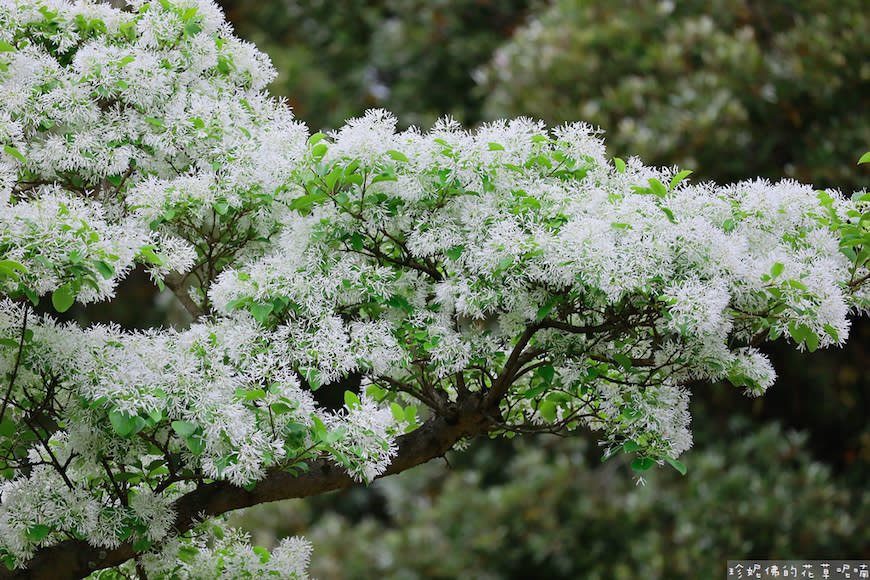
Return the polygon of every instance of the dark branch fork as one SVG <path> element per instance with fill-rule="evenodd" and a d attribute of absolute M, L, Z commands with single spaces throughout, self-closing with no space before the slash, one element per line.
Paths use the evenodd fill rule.
<path fill-rule="evenodd" d="M 502 370 L 489 390 L 471 392 L 462 386 L 455 401 L 430 401 L 437 404 L 439 412 L 413 431 L 397 438 L 398 453 L 381 477 L 396 474 L 446 454 L 460 440 L 488 433 L 499 426 L 498 407 L 526 359 L 523 353 L 539 326 L 529 326 L 519 338 Z M 203 482 L 176 501 L 174 530 L 178 534 L 185 534 L 204 518 L 267 502 L 306 497 L 348 487 L 356 483 L 344 470 L 325 457 L 310 462 L 308 471 L 297 476 L 275 467 L 249 491 L 224 481 Z M 0 567 L 0 578 L 23 578 L 53 580 L 81 578 L 97 570 L 119 565 L 138 556 L 129 541 L 113 549 L 96 547 L 81 539 L 68 539 L 50 547 L 39 550 L 24 569 L 13 571 Z"/>

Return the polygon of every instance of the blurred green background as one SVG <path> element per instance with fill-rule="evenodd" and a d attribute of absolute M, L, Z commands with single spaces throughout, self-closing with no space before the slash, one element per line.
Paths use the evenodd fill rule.
<path fill-rule="evenodd" d="M 612 156 L 638 155 L 648 164 L 677 165 L 694 171 L 693 180 L 733 181 L 751 177 L 792 178 L 849 193 L 870 186 L 870 169 L 854 165 L 870 145 L 870 19 L 865 0 L 263 0 L 259 2 L 220 1 L 239 34 L 269 54 L 280 74 L 272 87 L 313 130 L 341 127 L 344 120 L 375 106 L 395 112 L 402 126 L 427 126 L 446 114 L 470 126 L 500 117 L 526 115 L 556 124 L 579 119 L 602 127 Z M 639 487 L 624 459 L 600 463 L 600 450 L 587 434 L 473 442 L 468 450 L 373 484 L 313 498 L 260 506 L 232 516 L 235 523 L 254 529 L 254 540 L 268 546 L 284 535 L 304 534 L 316 544 L 310 574 L 321 579 L 438 579 L 613 578 L 678 579 L 722 577 L 728 558 L 870 558 L 870 440 L 868 375 L 870 322 L 856 318 L 847 348 L 807 355 L 781 344 L 767 347 L 781 378 L 763 398 L 749 399 L 727 385 L 695 385 L 692 405 L 695 448 L 682 459 L 690 469 L 685 477 L 667 469 L 654 470 Z M 78 313 L 80 319 L 110 318 L 133 328 L 155 324 L 141 318 L 142 304 L 155 300 L 154 317 L 164 316 L 172 300 L 143 291 L 141 282 L 126 285 L 132 312 Z M 170 311 L 170 322 L 185 324 Z"/>

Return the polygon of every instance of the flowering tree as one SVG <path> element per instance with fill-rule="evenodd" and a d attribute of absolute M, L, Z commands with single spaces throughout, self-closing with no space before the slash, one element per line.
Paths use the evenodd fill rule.
<path fill-rule="evenodd" d="M 688 183 L 686 170 L 644 167 L 638 159 L 608 159 L 597 133 L 582 123 L 551 129 L 527 119 L 494 123 L 469 133 L 447 119 L 428 132 L 395 130 L 395 118 L 372 110 L 331 135 L 312 134 L 263 89 L 274 74 L 266 57 L 232 35 L 219 10 L 208 0 L 131 0 L 124 10 L 85 2 L 0 0 L 0 317 L 0 544 L 0 577 L 71 578 L 259 576 L 305 577 L 309 546 L 301 539 L 284 540 L 271 555 L 212 517 L 265 501 L 312 495 L 399 472 L 431 459 L 474 436 L 589 428 L 598 431 L 607 457 L 621 451 L 637 454 L 631 466 L 641 472 L 660 462 L 685 471 L 677 457 L 691 445 L 687 403 L 690 383 L 724 379 L 756 396 L 774 381 L 774 370 L 756 346 L 781 336 L 808 350 L 843 342 L 848 333 L 848 313 L 868 306 L 867 194 L 848 199 L 791 182 L 751 181 L 725 187 Z M 102 324 L 83 329 L 37 312 L 111 300 L 118 282 L 139 265 L 175 294 L 195 319 L 189 329 L 133 332 Z M 318 405 L 312 394 L 351 376 L 362 378 L 337 412 Z"/>

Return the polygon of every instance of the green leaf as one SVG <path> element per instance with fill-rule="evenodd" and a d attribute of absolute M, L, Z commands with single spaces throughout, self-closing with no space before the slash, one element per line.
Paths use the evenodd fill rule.
<path fill-rule="evenodd" d="M 670 222 L 676 224 L 677 222 L 673 213 L 672 210 L 666 207 L 660 206 L 660 209 L 665 213 L 668 218 Z"/>
<path fill-rule="evenodd" d="M 683 170 L 674 176 L 670 181 L 668 191 L 671 191 L 690 174 L 693 173 L 691 170 Z"/>
<path fill-rule="evenodd" d="M 405 421 L 412 425 L 416 423 L 417 407 L 413 405 L 409 405 L 411 406 L 406 407 L 404 411 L 404 417 Z"/>
<path fill-rule="evenodd" d="M 318 132 L 311 135 L 308 140 L 308 144 L 313 147 L 316 144 L 327 136 L 323 132 Z"/>
<path fill-rule="evenodd" d="M 0 41 L 0 52 L 6 52 L 17 51 L 16 47 L 9 43 L 4 41 Z"/>
<path fill-rule="evenodd" d="M 140 431 L 145 425 L 145 420 L 138 415 L 130 416 L 126 412 L 112 411 L 109 415 L 110 422 L 115 432 L 122 437 L 128 437 Z"/>
<path fill-rule="evenodd" d="M 549 301 L 539 308 L 536 314 L 536 320 L 540 321 L 544 320 L 548 314 L 552 311 L 556 304 L 555 301 Z"/>
<path fill-rule="evenodd" d="M 806 337 L 806 343 L 807 347 L 810 352 L 814 352 L 818 347 L 819 342 L 819 338 L 814 332 L 809 332 Z"/>
<path fill-rule="evenodd" d="M 825 324 L 824 327 L 825 332 L 835 340 L 833 341 L 839 342 L 838 332 L 837 331 L 834 327 L 829 324 Z"/>
<path fill-rule="evenodd" d="M 396 150 L 389 150 L 385 152 L 389 157 L 396 161 L 404 162 L 408 162 L 407 156 L 401 152 Z"/>
<path fill-rule="evenodd" d="M 465 245 L 457 245 L 447 250 L 445 253 L 450 260 L 456 261 L 460 258 L 462 254 L 465 249 Z"/>
<path fill-rule="evenodd" d="M 613 159 L 613 161 L 618 173 L 624 173 L 626 166 L 625 162 L 620 158 L 619 159 L 618 157 Z"/>
<path fill-rule="evenodd" d="M 805 285 L 797 280 L 791 279 L 789 281 L 788 279 L 788 284 L 793 288 L 805 291 L 809 290 L 808 289 Z"/>
<path fill-rule="evenodd" d="M 282 415 L 287 413 L 291 411 L 292 407 L 284 403 L 277 402 L 271 404 L 270 407 L 273 413 L 277 415 Z"/>
<path fill-rule="evenodd" d="M 670 457 L 665 457 L 665 462 L 672 466 L 676 470 L 682 475 L 686 475 L 687 469 L 685 465 L 679 461 Z"/>
<path fill-rule="evenodd" d="M 150 549 L 153 543 L 146 537 L 139 536 L 132 544 L 132 549 L 136 552 L 144 552 Z"/>
<path fill-rule="evenodd" d="M 556 420 L 556 405 L 552 401 L 546 400 L 542 401 L 538 407 L 538 411 L 543 418 L 550 423 L 554 423 Z"/>
<path fill-rule="evenodd" d="M 357 394 L 351 391 L 347 390 L 344 393 L 344 400 L 345 404 L 348 408 L 359 407 L 361 406 L 361 402 Z"/>
<path fill-rule="evenodd" d="M 311 152 L 313 157 L 317 159 L 321 158 L 325 155 L 328 150 L 328 145 L 324 143 L 319 143 L 313 147 Z"/>
<path fill-rule="evenodd" d="M 870 163 L 870 151 L 869 151 L 864 154 L 861 157 L 858 162 L 858 164 Z"/>
<path fill-rule="evenodd" d="M 37 542 L 45 538 L 51 531 L 51 527 L 41 524 L 37 524 L 30 527 L 26 532 L 26 536 L 29 541 Z"/>
<path fill-rule="evenodd" d="M 507 270 L 514 262 L 514 257 L 509 255 L 501 258 L 498 264 L 497 270 L 502 271 Z"/>
<path fill-rule="evenodd" d="M 150 124 L 156 127 L 160 128 L 164 128 L 164 124 L 162 120 L 156 118 L 150 117 L 146 117 L 145 120 Z"/>
<path fill-rule="evenodd" d="M 537 373 L 546 384 L 551 384 L 555 376 L 555 368 L 551 365 L 545 365 L 537 369 Z"/>
<path fill-rule="evenodd" d="M 75 295 L 71 285 L 67 283 L 53 291 L 52 295 L 52 303 L 56 311 L 60 313 L 66 312 L 72 305 L 75 299 Z"/>
<path fill-rule="evenodd" d="M 314 434 L 317 440 L 321 441 L 326 439 L 327 435 L 327 431 L 325 425 L 319 417 L 315 416 L 312 419 L 314 423 Z"/>
<path fill-rule="evenodd" d="M 111 279 L 115 272 L 113 267 L 105 261 L 101 260 L 94 260 L 93 262 L 95 267 L 105 280 Z"/>
<path fill-rule="evenodd" d="M 113 186 L 117 187 L 122 184 L 124 180 L 124 176 L 119 174 L 115 174 L 117 175 L 112 175 L 106 176 L 107 181 L 109 181 Z"/>
<path fill-rule="evenodd" d="M 397 403 L 391 403 L 391 410 L 394 417 L 398 422 L 404 421 L 405 416 L 403 407 Z"/>
<path fill-rule="evenodd" d="M 251 312 L 255 319 L 261 324 L 263 324 L 267 316 L 273 311 L 274 307 L 273 303 L 256 303 L 251 306 Z"/>
<path fill-rule="evenodd" d="M 488 142 L 488 147 L 490 151 L 501 151 L 505 150 L 504 146 L 498 143 L 494 142 Z"/>
<path fill-rule="evenodd" d="M 200 434 L 196 433 L 185 439 L 185 440 L 189 450 L 195 455 L 200 455 L 205 449 L 205 440 Z"/>
<path fill-rule="evenodd" d="M 166 261 L 165 257 L 155 252 L 153 246 L 147 246 L 142 248 L 141 255 L 146 261 L 155 265 L 160 266 L 164 265 Z"/>
<path fill-rule="evenodd" d="M 171 427 L 177 434 L 183 438 L 187 438 L 191 436 L 197 429 L 197 425 L 193 423 L 188 421 L 177 420 L 171 422 Z"/>
<path fill-rule="evenodd" d="M 302 213 L 316 203 L 326 200 L 328 196 L 322 193 L 317 193 L 313 194 L 309 194 L 301 196 L 292 202 L 289 207 L 292 210 L 298 210 Z"/>
<path fill-rule="evenodd" d="M 780 275 L 784 270 L 784 265 L 781 263 L 777 262 L 772 266 L 771 271 L 771 277 L 775 278 L 776 277 Z"/>
<path fill-rule="evenodd" d="M 626 370 L 628 370 L 632 367 L 632 363 L 631 358 L 626 355 L 622 353 L 617 353 L 612 356 L 616 362 Z"/>
<path fill-rule="evenodd" d="M 222 216 L 227 214 L 229 207 L 228 203 L 224 200 L 217 200 L 212 203 L 213 208 L 217 214 Z"/>
<path fill-rule="evenodd" d="M 668 191 L 662 183 L 658 179 L 652 178 L 648 180 L 653 193 L 657 196 L 662 198 L 667 195 Z"/>
<path fill-rule="evenodd" d="M 270 561 L 271 555 L 269 551 L 265 547 L 257 545 L 252 547 L 252 551 L 260 557 L 260 563 L 264 564 Z"/>
<path fill-rule="evenodd" d="M 549 386 L 548 384 L 542 382 L 534 387 L 527 390 L 524 394 L 524 399 L 533 399 L 537 397 L 547 390 Z"/>
<path fill-rule="evenodd" d="M 185 25 L 184 30 L 185 34 L 189 37 L 197 34 L 202 31 L 202 26 L 198 23 L 194 22 L 190 22 Z"/>
<path fill-rule="evenodd" d="M 4 151 L 8 154 L 14 157 L 23 163 L 27 161 L 23 154 L 13 147 L 8 145 L 4 145 Z"/>
<path fill-rule="evenodd" d="M 10 278 L 15 281 L 19 281 L 19 277 L 16 271 L 22 272 L 26 274 L 27 271 L 25 267 L 17 262 L 9 260 L 0 260 L 0 276 Z"/>
<path fill-rule="evenodd" d="M 40 300 L 38 295 L 31 289 L 26 287 L 22 289 L 22 290 L 29 300 L 33 306 L 37 306 Z"/>
<path fill-rule="evenodd" d="M 641 472 L 645 471 L 651 468 L 655 464 L 655 460 L 650 458 L 642 457 L 638 457 L 631 462 L 631 468 L 636 471 Z"/>
<path fill-rule="evenodd" d="M 626 453 L 630 453 L 638 451 L 644 447 L 634 441 L 626 441 L 623 445 L 623 449 Z"/>
<path fill-rule="evenodd" d="M 4 418 L 0 424 L 0 436 L 6 437 L 10 437 L 14 434 L 16 429 L 16 425 L 9 416 Z"/>
<path fill-rule="evenodd" d="M 258 400 L 266 397 L 266 393 L 263 389 L 259 389 L 254 389 L 256 390 L 247 391 L 242 399 L 245 401 Z"/>
<path fill-rule="evenodd" d="M 312 391 L 315 391 L 319 389 L 321 385 L 320 372 L 315 369 L 307 369 L 304 373 L 305 378 Z"/>

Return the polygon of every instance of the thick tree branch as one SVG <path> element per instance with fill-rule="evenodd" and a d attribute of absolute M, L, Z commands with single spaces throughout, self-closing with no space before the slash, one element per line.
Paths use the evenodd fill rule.
<path fill-rule="evenodd" d="M 344 470 L 328 460 L 322 459 L 310 463 L 308 472 L 298 476 L 274 469 L 250 491 L 223 481 L 202 484 L 175 502 L 176 517 L 174 527 L 178 533 L 185 533 L 204 517 L 218 515 L 234 510 L 272 501 L 306 497 L 351 486 L 356 483 Z M 473 392 L 445 415 L 433 417 L 415 430 L 398 438 L 398 452 L 392 463 L 380 477 L 396 474 L 443 455 L 461 439 L 487 433 L 493 426 L 482 411 L 482 395 Z M 67 540 L 39 551 L 28 563 L 28 568 L 12 571 L 0 566 L 0 579 L 9 578 L 40 580 L 70 580 L 84 577 L 96 570 L 119 565 L 137 556 L 130 543 L 125 543 L 114 549 L 96 548 L 84 540 Z"/>
<path fill-rule="evenodd" d="M 183 276 L 175 272 L 171 272 L 165 276 L 164 281 L 166 285 L 180 301 L 184 307 L 195 320 L 200 319 L 205 313 L 201 307 L 193 301 L 188 291 L 190 285 L 187 280 L 187 276 Z"/>

